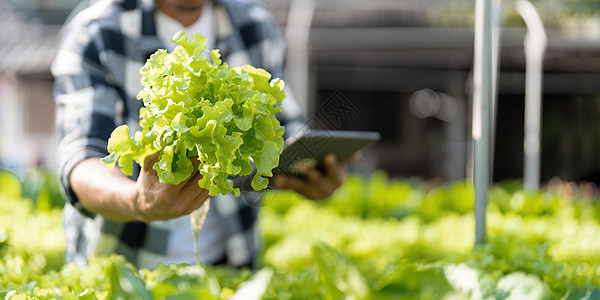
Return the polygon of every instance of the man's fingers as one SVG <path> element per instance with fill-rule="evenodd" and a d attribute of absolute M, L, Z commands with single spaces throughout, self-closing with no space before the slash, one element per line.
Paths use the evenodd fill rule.
<path fill-rule="evenodd" d="M 194 167 L 194 171 L 197 171 L 201 162 L 199 160 L 197 156 L 193 156 L 195 157 L 188 158 L 191 160 L 192 164 Z"/>
<path fill-rule="evenodd" d="M 144 159 L 144 163 L 143 168 L 148 170 L 152 170 L 153 166 L 159 159 L 159 157 L 160 151 L 155 152 L 155 153 L 148 156 Z"/>
<path fill-rule="evenodd" d="M 304 181 L 300 179 L 284 175 L 278 175 L 273 178 L 275 186 L 279 189 L 288 189 L 297 191 L 298 190 L 304 185 Z"/>
<path fill-rule="evenodd" d="M 323 176 L 321 172 L 320 172 L 316 169 L 307 165 L 308 164 L 302 163 L 298 165 L 298 171 L 301 175 L 305 176 L 307 181 L 312 182 L 319 182 L 323 180 Z"/>
<path fill-rule="evenodd" d="M 188 189 L 192 191 L 196 189 L 200 191 L 200 188 L 198 184 L 198 180 L 201 179 L 201 175 L 197 172 L 191 174 L 191 176 L 180 183 L 176 186 L 181 190 L 186 190 Z"/>
<path fill-rule="evenodd" d="M 305 177 L 308 182 L 311 186 L 310 189 L 315 191 L 316 195 L 321 195 L 317 198 L 322 199 L 332 194 L 335 190 L 341 183 L 337 175 L 333 174 L 337 172 L 339 168 L 335 157 L 332 153 L 333 159 L 333 163 L 329 162 L 326 162 L 326 169 L 325 174 L 318 170 L 314 168 L 304 165 L 299 169 Z M 328 174 L 331 172 L 332 174 Z"/>
<path fill-rule="evenodd" d="M 202 177 L 198 171 L 198 168 L 201 164 L 196 157 L 190 158 L 193 167 L 193 171 L 190 177 L 176 185 L 160 182 L 156 171 L 152 168 L 155 163 L 159 161 L 159 151 L 148 156 L 144 161 L 142 170 L 137 183 L 138 188 L 137 205 L 140 219 L 146 222 L 154 220 L 163 220 L 181 216 L 187 214 L 201 206 L 209 197 L 208 191 L 199 187 L 198 182 Z"/>
<path fill-rule="evenodd" d="M 363 153 L 364 152 L 360 151 L 361 150 L 357 151 L 342 163 L 345 165 L 348 165 L 353 163 L 357 161 L 362 157 Z"/>
<path fill-rule="evenodd" d="M 184 215 L 190 213 L 202 205 L 209 197 L 208 190 L 200 188 L 197 183 L 198 177 L 192 176 L 195 179 L 187 181 L 182 189 L 172 198 L 173 200 L 171 203 L 174 213 L 178 215 Z"/>
<path fill-rule="evenodd" d="M 279 175 L 274 177 L 275 185 L 278 189 L 287 189 L 295 191 L 310 199 L 316 200 L 319 199 L 323 199 L 320 195 L 319 189 L 316 189 L 314 185 L 309 183 L 305 180 L 300 178 L 283 175 Z"/>
<path fill-rule="evenodd" d="M 341 186 L 343 178 L 345 174 L 345 166 L 340 165 L 335 155 L 330 153 L 325 156 L 325 169 L 326 175 L 329 179 L 331 183 L 334 187 L 334 189 Z"/>
<path fill-rule="evenodd" d="M 208 190 L 199 187 L 198 182 L 203 177 L 198 171 L 194 171 L 193 175 L 188 178 L 184 185 L 183 190 L 191 200 L 192 203 L 191 206 L 194 207 L 190 212 L 201 205 L 205 200 L 209 197 Z"/>
<path fill-rule="evenodd" d="M 189 202 L 186 208 L 183 212 L 183 214 L 188 214 L 192 212 L 197 209 L 204 204 L 204 203 L 210 196 L 208 195 L 208 191 L 204 189 L 200 189 L 200 190 L 195 197 L 191 197 Z"/>

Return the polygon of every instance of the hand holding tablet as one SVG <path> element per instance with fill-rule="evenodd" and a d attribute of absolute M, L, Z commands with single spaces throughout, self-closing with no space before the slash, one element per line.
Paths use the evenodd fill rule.
<path fill-rule="evenodd" d="M 275 174 L 283 174 L 291 176 L 298 176 L 298 163 L 304 163 L 323 171 L 324 167 L 323 158 L 328 153 L 333 153 L 341 163 L 345 161 L 358 151 L 367 147 L 379 141 L 381 137 L 378 132 L 368 131 L 345 131 L 323 130 L 309 130 L 286 140 L 286 145 L 280 157 L 279 166 L 273 170 Z"/>

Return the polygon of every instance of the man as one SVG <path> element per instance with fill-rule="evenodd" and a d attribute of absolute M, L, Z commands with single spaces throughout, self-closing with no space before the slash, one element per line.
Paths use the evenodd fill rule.
<path fill-rule="evenodd" d="M 168 41 L 176 31 L 199 32 L 209 39 L 207 49 L 220 48 L 223 60 L 233 67 L 248 64 L 266 69 L 275 77 L 283 78 L 283 43 L 271 16 L 264 7 L 245 0 L 101 0 L 76 14 L 65 27 L 60 48 L 51 70 L 55 78 L 55 97 L 57 105 L 57 126 L 59 141 L 59 176 L 69 203 L 65 206 L 64 219 L 67 241 L 67 261 L 85 265 L 87 255 L 122 254 L 139 267 L 153 268 L 158 262 L 171 263 L 194 262 L 194 246 L 188 214 L 199 207 L 208 197 L 207 191 L 197 186 L 198 174 L 177 185 L 160 183 L 151 165 L 157 161 L 157 154 L 147 159 L 144 166 L 128 178 L 118 170 L 109 171 L 99 159 L 107 155 L 107 140 L 115 126 L 126 123 L 132 128 L 139 128 L 139 109 L 143 103 L 135 97 L 141 87 L 139 70 L 147 58 L 158 49 L 173 47 Z M 257 246 L 256 235 L 257 204 L 250 193 L 243 193 L 239 200 L 230 195 L 215 197 L 199 238 L 200 252 L 203 262 L 215 264 L 226 263 L 237 267 L 251 264 Z M 328 156 L 325 174 L 308 167 L 302 168 L 304 179 L 276 176 L 272 181 L 274 188 L 292 189 L 311 199 L 324 199 L 339 187 L 345 174 L 345 164 L 339 164 L 334 156 Z M 302 117 L 293 99 L 289 97 L 283 103 L 279 118 L 288 135 L 302 126 Z"/>

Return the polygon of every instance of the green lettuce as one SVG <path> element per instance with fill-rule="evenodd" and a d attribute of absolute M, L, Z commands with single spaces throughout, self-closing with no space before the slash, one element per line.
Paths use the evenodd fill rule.
<path fill-rule="evenodd" d="M 284 129 L 274 115 L 282 110 L 278 107 L 285 97 L 284 82 L 278 78 L 272 79 L 268 71 L 248 65 L 230 68 L 228 64 L 221 61 L 219 51 L 213 50 L 209 52 L 212 62 L 203 54 L 207 39 L 196 32 L 190 41 L 184 32 L 178 32 L 171 41 L 179 45 L 170 53 L 161 49 L 152 55 L 141 69 L 143 89 L 136 96 L 145 102 L 139 113 L 141 130 L 130 136 L 128 125 L 121 125 L 114 130 L 108 142 L 109 155 L 102 159 L 111 169 L 117 164 L 125 174 L 132 175 L 133 160 L 142 165 L 148 156 L 160 150 L 159 159 L 153 166 L 162 182 L 177 184 L 189 178 L 194 171 L 192 160 L 197 159 L 201 162 L 198 171 L 202 176 L 198 183 L 200 187 L 208 190 L 210 195 L 233 193 L 238 197 L 240 190 L 234 187 L 230 176 L 242 176 L 251 174 L 254 166 L 257 171 L 252 180 L 252 187 L 257 190 L 266 189 L 273 170 L 278 164 L 284 141 L 282 137 Z"/>

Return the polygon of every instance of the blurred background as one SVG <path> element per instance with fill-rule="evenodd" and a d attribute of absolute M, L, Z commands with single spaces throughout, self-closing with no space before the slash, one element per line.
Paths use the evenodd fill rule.
<path fill-rule="evenodd" d="M 374 130 L 381 133 L 382 141 L 365 152 L 364 157 L 353 167 L 353 171 L 368 174 L 379 169 L 387 171 L 390 177 L 419 177 L 449 182 L 468 177 L 472 145 L 471 140 L 472 80 L 475 1 L 457 0 L 314 0 L 265 0 L 265 4 L 272 12 L 287 42 L 287 82 L 307 115 L 307 127 L 350 130 Z M 548 42 L 543 62 L 541 177 L 542 182 L 558 177 L 564 180 L 593 180 L 600 169 L 600 94 L 600 0 L 538 0 L 532 1 L 541 17 L 546 31 Z M 79 0 L 0 0 L 0 165 L 19 173 L 36 166 L 53 166 L 55 162 L 54 111 L 50 65 L 56 52 L 60 27 Z M 525 59 L 523 43 L 526 27 L 511 1 L 502 1 L 497 113 L 493 180 L 518 179 L 523 177 L 523 150 L 525 79 Z"/>

